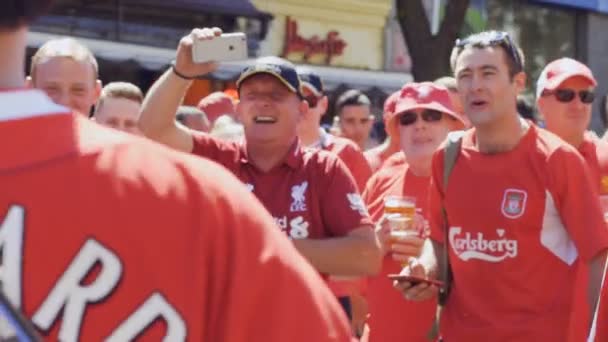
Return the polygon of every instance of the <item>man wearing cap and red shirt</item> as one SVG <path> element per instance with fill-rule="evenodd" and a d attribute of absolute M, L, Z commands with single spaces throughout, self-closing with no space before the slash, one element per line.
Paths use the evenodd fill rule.
<path fill-rule="evenodd" d="M 373 220 L 381 223 L 380 234 L 385 253 L 382 271 L 378 276 L 369 278 L 367 296 L 370 312 L 370 341 L 427 341 L 426 337 L 435 319 L 436 301 L 416 302 L 405 301 L 399 293 L 393 290 L 391 280 L 387 279 L 388 274 L 401 272 L 402 264 L 410 256 L 417 256 L 423 244 L 422 230 L 421 237 L 409 237 L 401 241 L 390 241 L 388 236 L 390 229 L 384 219 L 384 198 L 392 195 L 416 197 L 417 213 L 424 222 L 428 216 L 427 200 L 431 171 L 431 165 L 433 154 L 446 137 L 449 131 L 464 128 L 464 120 L 454 111 L 447 88 L 428 82 L 407 84 L 400 91 L 398 100 L 392 114 L 385 117 L 386 126 L 400 142 L 401 149 L 408 162 L 378 171 L 369 181 L 363 196 Z"/>
<path fill-rule="evenodd" d="M 592 109 L 592 104 L 595 98 L 595 88 L 597 83 L 590 69 L 585 65 L 573 59 L 567 58 L 562 58 L 549 63 L 543 70 L 537 82 L 536 92 L 538 108 L 545 120 L 546 129 L 556 134 L 579 151 L 589 167 L 594 185 L 600 195 L 608 195 L 608 143 L 600 139 L 594 134 L 587 130 L 591 119 Z M 585 297 L 588 284 L 588 269 L 584 263 L 577 263 L 577 284 L 575 288 L 575 296 L 570 335 L 572 341 L 582 341 L 587 336 L 590 318 L 588 305 Z"/>
<path fill-rule="evenodd" d="M 245 142 L 231 143 L 217 140 L 204 133 L 196 133 L 175 124 L 173 114 L 194 77 L 210 73 L 217 65 L 213 63 L 197 64 L 192 62 L 191 46 L 194 39 L 215 39 L 222 31 L 218 29 L 196 29 L 180 41 L 174 66 L 164 74 L 148 93 L 143 106 L 140 127 L 147 136 L 176 149 L 209 158 L 223 165 L 237 175 L 260 200 L 274 217 L 278 227 L 291 239 L 296 247 L 321 274 L 360 276 L 377 273 L 380 265 L 380 253 L 368 214 L 351 175 L 338 157 L 328 152 L 303 149 L 297 137 L 297 124 L 309 107 L 300 94 L 300 81 L 294 66 L 285 60 L 275 57 L 261 58 L 242 72 L 237 82 L 240 98 L 236 107 L 245 131 Z"/>
<path fill-rule="evenodd" d="M 309 147 L 318 148 L 335 153 L 343 161 L 350 171 L 354 178 L 360 191 L 363 191 L 365 185 L 371 174 L 371 169 L 359 147 L 355 143 L 348 139 L 331 135 L 321 128 L 320 123 L 321 117 L 326 113 L 328 106 L 328 99 L 324 92 L 324 88 L 320 76 L 311 69 L 306 67 L 298 67 L 297 71 L 301 81 L 302 89 L 302 95 L 309 105 L 308 110 L 298 125 L 298 135 L 303 145 Z"/>

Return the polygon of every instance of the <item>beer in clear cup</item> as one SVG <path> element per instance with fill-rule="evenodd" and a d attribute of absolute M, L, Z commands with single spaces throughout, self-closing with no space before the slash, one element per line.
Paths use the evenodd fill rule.
<path fill-rule="evenodd" d="M 384 213 L 388 215 L 393 214 L 399 214 L 399 215 L 413 220 L 416 212 L 416 198 L 409 196 L 387 196 L 384 201 Z"/>

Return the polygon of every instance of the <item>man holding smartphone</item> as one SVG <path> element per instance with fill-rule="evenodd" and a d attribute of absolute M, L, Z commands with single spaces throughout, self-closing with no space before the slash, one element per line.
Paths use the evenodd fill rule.
<path fill-rule="evenodd" d="M 275 57 L 261 58 L 242 72 L 237 82 L 240 99 L 237 110 L 245 131 L 245 142 L 230 143 L 217 140 L 204 133 L 196 133 L 175 124 L 174 114 L 193 78 L 212 72 L 216 67 L 215 63 L 195 64 L 192 59 L 192 44 L 222 38 L 220 29 L 196 29 L 180 41 L 174 65 L 150 89 L 144 101 L 140 127 L 146 136 L 176 149 L 212 159 L 232 171 L 258 197 L 273 216 L 277 225 L 293 242 L 295 246 L 318 271 L 325 275 L 361 276 L 377 273 L 380 266 L 380 252 L 369 217 L 352 177 L 340 159 L 326 151 L 310 151 L 302 148 L 297 137 L 297 126 L 308 106 L 300 91 L 300 81 L 294 66 L 285 60 Z"/>
<path fill-rule="evenodd" d="M 446 251 L 453 276 L 450 292 L 442 312 L 440 331 L 446 341 L 568 341 L 568 327 L 572 306 L 577 259 L 587 264 L 589 272 L 587 298 L 590 308 L 596 307 L 608 246 L 608 235 L 594 185 L 583 159 L 575 149 L 554 135 L 520 118 L 516 108 L 516 97 L 525 88 L 524 57 L 507 32 L 488 31 L 476 34 L 457 42 L 452 52 L 451 62 L 465 110 L 474 128 L 464 131 L 456 161 L 446 184 L 444 180 L 446 149 L 441 149 L 434 155 L 430 196 L 431 241 L 427 242 L 420 258 L 412 259 L 402 273 L 433 278 L 446 273 L 440 272 Z M 397 286 L 411 300 L 429 299 L 438 291 L 435 286 L 402 283 Z"/>
<path fill-rule="evenodd" d="M 46 341 L 125 341 L 140 340 L 249 342 L 318 341 L 350 341 L 350 331 L 339 306 L 316 272 L 273 227 L 274 223 L 263 207 L 234 176 L 214 163 L 170 150 L 144 139 L 105 128 L 55 103 L 40 90 L 26 89 L 24 72 L 28 27 L 50 4 L 50 0 L 4 0 L 0 13 L 0 75 L 0 213 L 0 283 L 11 304 L 25 314 Z M 0 341 L 10 339 L 18 329 L 8 329 L 0 322 Z"/>

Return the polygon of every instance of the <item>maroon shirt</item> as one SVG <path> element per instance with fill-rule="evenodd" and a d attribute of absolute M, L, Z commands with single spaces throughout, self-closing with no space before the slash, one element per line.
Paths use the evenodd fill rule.
<path fill-rule="evenodd" d="M 372 225 L 364 203 L 361 199 L 353 178 L 342 161 L 330 152 L 302 148 L 298 141 L 294 142 L 283 162 L 268 172 L 262 172 L 249 162 L 245 143 L 225 142 L 203 134 L 195 134 L 193 153 L 216 161 L 234 173 L 257 197 L 271 214 L 280 228 L 292 239 L 337 237 L 347 235 L 350 231 L 363 225 Z"/>

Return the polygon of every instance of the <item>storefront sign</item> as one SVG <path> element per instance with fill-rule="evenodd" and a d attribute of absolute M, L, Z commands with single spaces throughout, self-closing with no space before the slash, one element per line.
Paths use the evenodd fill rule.
<path fill-rule="evenodd" d="M 293 20 L 289 17 L 286 17 L 286 31 L 284 47 L 282 56 L 286 57 L 292 53 L 303 53 L 303 62 L 307 62 L 311 57 L 317 55 L 325 55 L 324 63 L 330 65 L 333 57 L 342 55 L 347 44 L 344 40 L 340 38 L 340 32 L 332 30 L 328 32 L 324 38 L 319 37 L 319 35 L 314 35 L 309 38 L 305 38 L 300 35 L 297 21 Z"/>

